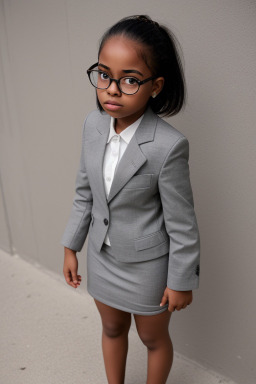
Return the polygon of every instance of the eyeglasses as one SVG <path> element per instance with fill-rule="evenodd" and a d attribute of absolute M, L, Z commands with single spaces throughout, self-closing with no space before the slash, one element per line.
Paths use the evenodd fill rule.
<path fill-rule="evenodd" d="M 91 83 L 95 88 L 100 89 L 107 89 L 111 84 L 113 80 L 116 83 L 119 90 L 123 93 L 128 95 L 132 95 L 137 93 L 141 85 L 145 84 L 147 82 L 156 78 L 157 77 L 150 77 L 146 79 L 141 81 L 134 77 L 128 76 L 122 77 L 118 79 L 111 78 L 107 73 L 99 69 L 94 69 L 98 66 L 98 62 L 90 67 L 87 71 L 88 76 Z"/>

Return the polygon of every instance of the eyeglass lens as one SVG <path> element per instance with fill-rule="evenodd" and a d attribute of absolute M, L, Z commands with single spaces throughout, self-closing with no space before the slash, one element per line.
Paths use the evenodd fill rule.
<path fill-rule="evenodd" d="M 109 86 L 111 81 L 108 75 L 104 72 L 96 70 L 92 70 L 89 74 L 90 78 L 90 80 L 93 86 L 100 89 L 107 89 Z M 139 85 L 135 78 L 131 77 L 124 77 L 120 79 L 119 86 L 123 93 L 130 94 L 136 93 L 139 87 Z"/>

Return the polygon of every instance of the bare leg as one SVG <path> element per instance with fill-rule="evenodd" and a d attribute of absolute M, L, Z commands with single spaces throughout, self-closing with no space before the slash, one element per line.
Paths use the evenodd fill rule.
<path fill-rule="evenodd" d="M 168 328 L 171 315 L 171 313 L 167 310 L 157 315 L 148 316 L 134 315 L 135 320 L 138 333 L 143 343 L 147 346 L 148 352 L 148 359 L 147 380 L 146 384 L 165 384 L 171 368 L 173 360 L 173 347 Z"/>
<path fill-rule="evenodd" d="M 126 363 L 128 348 L 128 335 L 131 323 L 131 315 L 130 313 L 113 308 L 94 299 L 100 314 L 103 328 L 102 331 L 102 346 L 105 368 L 109 384 L 124 384 Z"/>

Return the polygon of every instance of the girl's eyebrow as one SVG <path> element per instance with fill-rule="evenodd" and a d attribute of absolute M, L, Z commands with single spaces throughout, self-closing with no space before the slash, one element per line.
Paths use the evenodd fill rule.
<path fill-rule="evenodd" d="M 122 72 L 127 73 L 135 73 L 140 75 L 143 76 L 143 74 L 137 70 L 129 69 L 125 70 L 122 70 Z M 98 66 L 102 66 L 104 68 L 108 70 L 110 70 L 110 68 L 103 64 L 99 63 L 98 62 Z"/>
<path fill-rule="evenodd" d="M 123 70 L 124 73 L 135 73 L 140 75 L 143 76 L 143 74 L 137 70 L 127 69 L 129 70 Z"/>

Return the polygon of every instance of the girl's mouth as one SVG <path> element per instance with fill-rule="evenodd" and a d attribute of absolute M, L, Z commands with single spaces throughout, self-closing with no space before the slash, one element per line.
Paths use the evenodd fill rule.
<path fill-rule="evenodd" d="M 104 104 L 106 108 L 110 110 L 115 111 L 123 107 L 121 106 L 123 105 L 121 105 L 114 101 L 109 100 L 104 103 Z"/>

